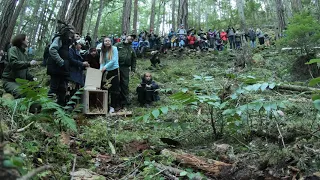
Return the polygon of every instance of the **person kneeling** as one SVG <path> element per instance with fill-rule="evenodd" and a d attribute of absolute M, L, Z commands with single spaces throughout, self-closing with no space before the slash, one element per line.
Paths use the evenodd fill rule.
<path fill-rule="evenodd" d="M 136 90 L 138 94 L 138 100 L 141 106 L 145 105 L 145 106 L 149 107 L 152 102 L 160 100 L 158 93 L 159 86 L 152 80 L 152 75 L 149 73 L 145 73 L 143 77 L 142 76 L 142 81 L 139 85 Z"/>
<path fill-rule="evenodd" d="M 156 68 L 158 64 L 160 66 L 161 66 L 160 63 L 159 52 L 156 50 L 151 52 L 152 57 L 150 58 L 151 66 Z"/>

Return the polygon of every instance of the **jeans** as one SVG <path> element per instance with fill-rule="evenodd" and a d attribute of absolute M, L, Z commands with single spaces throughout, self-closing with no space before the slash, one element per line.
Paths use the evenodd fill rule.
<path fill-rule="evenodd" d="M 251 47 L 254 48 L 255 46 L 255 41 L 251 40 Z"/>
<path fill-rule="evenodd" d="M 235 49 L 236 47 L 235 41 L 235 37 L 236 36 L 232 35 L 227 38 L 229 38 L 230 48 L 231 49 Z"/>

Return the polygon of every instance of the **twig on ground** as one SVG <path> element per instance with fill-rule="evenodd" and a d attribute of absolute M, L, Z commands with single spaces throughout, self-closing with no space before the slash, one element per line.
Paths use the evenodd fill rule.
<path fill-rule="evenodd" d="M 283 147 L 286 148 L 284 141 L 284 139 L 280 130 L 278 123 L 276 121 L 277 130 L 278 128 L 279 135 L 282 141 Z"/>
<path fill-rule="evenodd" d="M 76 153 L 73 161 L 73 164 L 71 176 L 71 180 L 73 180 L 74 172 L 75 172 L 76 160 L 77 156 Z"/>
<path fill-rule="evenodd" d="M 11 131 L 13 128 L 14 118 L 14 114 L 15 114 L 18 102 L 16 100 L 16 102 L 13 113 L 12 112 L 11 119 Z"/>
<path fill-rule="evenodd" d="M 153 163 L 155 167 L 159 169 L 164 170 L 164 169 L 174 174 L 178 174 L 178 175 L 182 172 L 183 172 L 185 171 L 177 168 L 172 167 L 157 163 Z M 204 178 L 198 175 L 195 175 L 194 178 L 194 180 L 201 180 Z M 165 172 L 167 171 L 162 171 Z"/>
<path fill-rule="evenodd" d="M 320 152 L 320 150 L 315 150 L 317 149 L 310 148 L 304 145 L 304 148 L 308 151 L 310 151 L 316 154 L 319 154 Z"/>
<path fill-rule="evenodd" d="M 247 145 L 235 137 L 231 135 L 231 137 L 238 141 L 239 143 L 243 145 L 251 151 L 252 151 L 254 150 Z"/>
<path fill-rule="evenodd" d="M 40 173 L 46 170 L 48 170 L 54 168 L 50 165 L 44 165 L 46 166 L 42 166 L 37 168 L 25 175 L 20 178 L 17 179 L 19 180 L 28 180 Z"/>
<path fill-rule="evenodd" d="M 28 125 L 24 127 L 19 129 L 14 129 L 3 133 L 6 135 L 9 135 L 13 133 L 19 133 L 24 131 L 31 126 L 34 122 L 34 121 L 28 124 Z"/>

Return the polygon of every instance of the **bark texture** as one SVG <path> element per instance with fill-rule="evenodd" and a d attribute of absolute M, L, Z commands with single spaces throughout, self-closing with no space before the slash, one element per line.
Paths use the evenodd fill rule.
<path fill-rule="evenodd" d="M 81 36 L 83 30 L 84 24 L 89 7 L 90 3 L 90 0 L 74 0 L 72 3 L 72 4 L 69 11 L 70 12 L 68 16 L 67 22 L 75 27 L 76 32 L 78 32 Z"/>
<path fill-rule="evenodd" d="M 133 25 L 133 31 L 136 35 L 137 33 L 137 28 L 138 14 L 138 0 L 134 0 L 134 10 Z"/>
<path fill-rule="evenodd" d="M 122 25 L 122 32 L 124 32 L 129 33 L 130 31 L 130 26 L 131 14 L 132 0 L 124 0 L 123 7 Z"/>
<path fill-rule="evenodd" d="M 15 8 L 16 2 L 17 1 L 3 1 L 6 2 L 2 5 L 3 7 L 3 8 L 0 20 L 0 49 L 4 49 L 4 47 L 8 41 L 8 38 L 6 34 L 8 31 L 9 25 L 10 27 L 11 20 L 13 16 Z"/>
<path fill-rule="evenodd" d="M 178 22 L 179 26 L 180 24 L 184 24 L 185 29 L 188 29 L 188 0 L 180 0 L 179 2 L 178 17 Z"/>
<path fill-rule="evenodd" d="M 153 30 L 154 30 L 154 26 L 155 16 L 155 2 L 157 1 L 153 0 L 152 1 L 151 11 L 150 22 L 150 28 L 148 29 Z"/>
<path fill-rule="evenodd" d="M 21 10 L 25 1 L 26 0 L 20 0 L 19 3 L 15 9 L 13 14 L 9 20 L 9 22 L 7 25 L 2 23 L 7 23 L 7 21 L 2 19 L 9 18 L 5 16 L 7 14 L 5 14 L 7 10 L 12 10 L 13 12 L 12 8 L 14 9 L 16 1 L 14 1 L 13 6 L 14 7 L 10 7 L 13 5 L 9 3 L 7 7 L 2 15 L 5 17 L 1 17 L 0 22 L 2 24 L 0 27 L 1 38 L 0 39 L 0 49 L 3 49 L 5 45 L 9 42 L 13 33 L 15 25 Z M 7 12 L 9 16 L 11 14 Z M 6 2 L 5 5 L 7 4 Z"/>
<path fill-rule="evenodd" d="M 172 28 L 175 32 L 176 28 L 176 21 L 175 17 L 176 9 L 176 0 L 172 0 L 172 16 L 171 14 L 172 18 Z"/>
<path fill-rule="evenodd" d="M 104 7 L 104 0 L 100 0 L 100 2 L 98 14 L 96 21 L 96 22 L 93 35 L 93 41 L 95 41 L 97 37 L 99 24 L 100 24 L 102 14 Z M 96 44 L 94 43 L 90 44 L 93 46 Z"/>

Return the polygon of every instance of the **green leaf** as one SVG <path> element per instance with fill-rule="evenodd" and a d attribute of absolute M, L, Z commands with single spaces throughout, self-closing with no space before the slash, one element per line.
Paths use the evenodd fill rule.
<path fill-rule="evenodd" d="M 180 171 L 180 176 L 186 176 L 188 173 L 189 172 L 183 171 L 181 173 Z"/>
<path fill-rule="evenodd" d="M 143 121 L 146 122 L 147 122 L 150 117 L 150 114 L 147 114 L 143 116 Z"/>
<path fill-rule="evenodd" d="M 16 82 L 19 84 L 27 84 L 29 81 L 25 79 L 16 78 Z"/>
<path fill-rule="evenodd" d="M 168 112 L 168 110 L 169 108 L 165 106 L 166 107 L 161 107 L 160 109 L 163 114 L 167 114 Z"/>
<path fill-rule="evenodd" d="M 320 59 L 312 59 L 308 62 L 304 64 L 307 64 L 320 63 Z"/>
<path fill-rule="evenodd" d="M 237 112 L 236 111 L 235 109 L 228 109 L 224 110 L 222 114 L 225 115 L 233 115 Z"/>
<path fill-rule="evenodd" d="M 313 102 L 316 109 L 320 111 L 320 99 L 318 99 Z"/>
<path fill-rule="evenodd" d="M 316 77 L 318 78 L 311 79 L 309 83 L 309 86 L 314 86 L 319 83 L 320 83 L 320 77 Z"/>
<path fill-rule="evenodd" d="M 320 99 L 320 94 L 314 94 L 313 96 L 312 94 L 312 99 L 313 101 L 319 99 Z"/>
<path fill-rule="evenodd" d="M 188 92 L 188 88 L 183 88 L 180 90 L 184 93 Z"/>
<path fill-rule="evenodd" d="M 277 109 L 277 104 L 274 102 L 266 102 L 263 106 L 266 111 L 269 112 L 274 109 Z"/>
<path fill-rule="evenodd" d="M 261 86 L 261 84 L 254 84 L 253 86 L 252 84 L 252 89 L 253 91 L 257 91 Z"/>
<path fill-rule="evenodd" d="M 155 119 L 157 119 L 160 114 L 160 111 L 157 109 L 156 109 L 152 111 L 152 114 Z"/>
<path fill-rule="evenodd" d="M 268 83 L 263 83 L 260 88 L 261 88 L 261 91 L 265 91 L 268 86 Z"/>
<path fill-rule="evenodd" d="M 269 83 L 269 88 L 272 89 L 277 85 L 275 83 L 271 83 L 270 85 Z"/>
<path fill-rule="evenodd" d="M 15 167 L 15 166 L 11 160 L 4 160 L 3 162 L 3 166 L 8 168 L 12 168 Z"/>
<path fill-rule="evenodd" d="M 202 76 L 197 75 L 193 75 L 195 81 L 196 80 L 202 80 Z"/>
<path fill-rule="evenodd" d="M 116 153 L 116 151 L 114 145 L 110 142 L 112 141 L 108 141 L 108 144 L 110 148 L 112 154 L 115 155 Z"/>
<path fill-rule="evenodd" d="M 75 95 L 71 97 L 71 100 L 81 100 L 81 97 L 79 97 Z"/>

